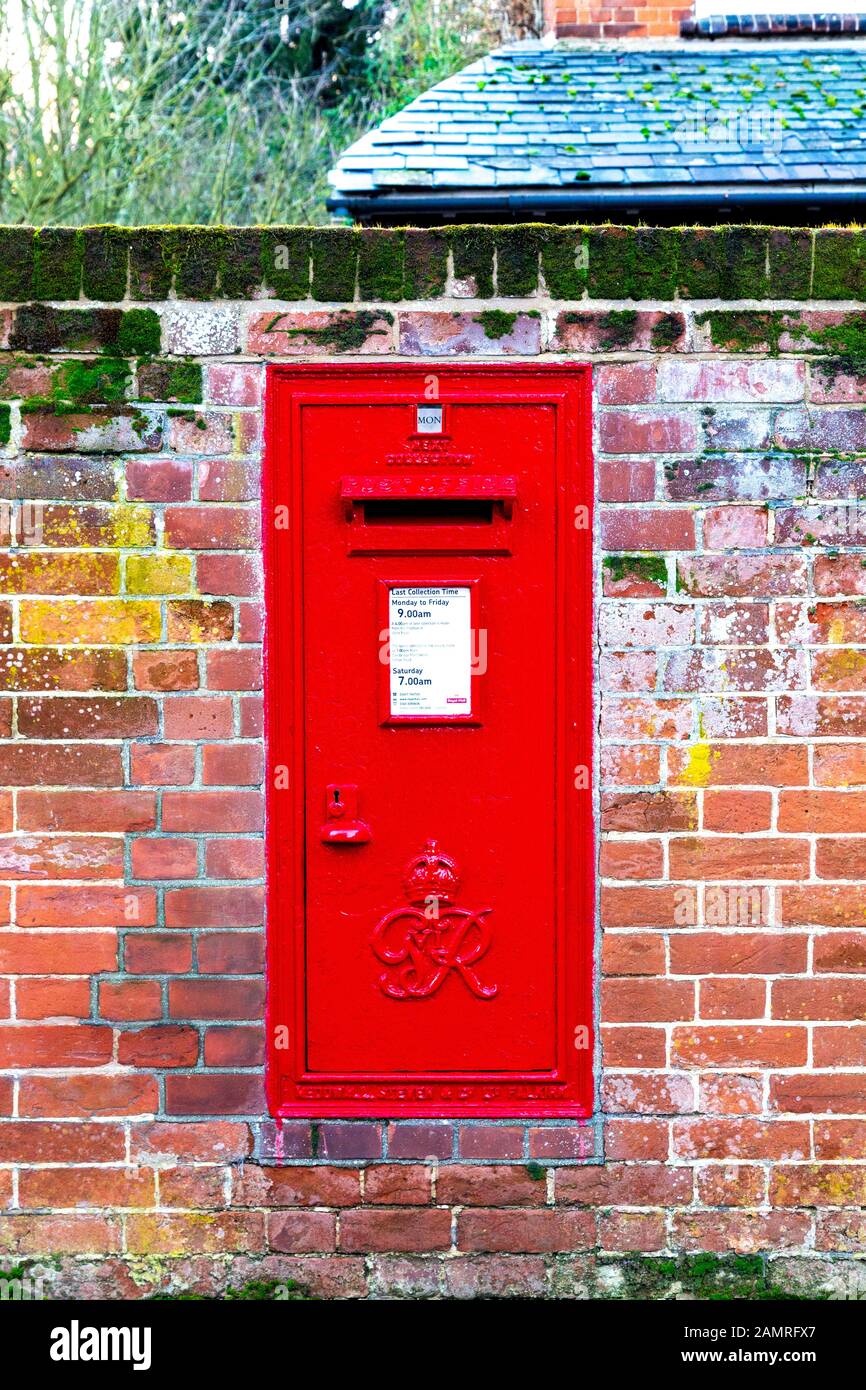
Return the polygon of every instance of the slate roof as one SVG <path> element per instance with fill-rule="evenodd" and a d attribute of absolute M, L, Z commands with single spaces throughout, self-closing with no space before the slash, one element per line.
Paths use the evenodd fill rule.
<path fill-rule="evenodd" d="M 373 222 L 416 211 L 467 217 L 498 211 L 514 215 L 598 210 L 601 216 L 633 205 L 637 211 L 676 205 L 681 213 L 713 204 L 764 207 L 802 199 L 822 208 L 866 207 L 866 45 L 845 39 L 826 42 L 701 43 L 556 46 L 521 44 L 495 51 L 424 93 L 348 149 L 330 173 L 332 210 Z"/>

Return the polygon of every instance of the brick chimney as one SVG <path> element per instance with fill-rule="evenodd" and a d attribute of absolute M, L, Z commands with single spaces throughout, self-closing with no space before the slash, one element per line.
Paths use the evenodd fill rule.
<path fill-rule="evenodd" d="M 611 0 L 607 4 L 602 0 L 544 0 L 545 32 L 560 38 L 576 37 L 585 38 L 643 38 L 678 36 L 681 22 L 692 14 L 692 5 L 673 4 L 668 0 Z"/>

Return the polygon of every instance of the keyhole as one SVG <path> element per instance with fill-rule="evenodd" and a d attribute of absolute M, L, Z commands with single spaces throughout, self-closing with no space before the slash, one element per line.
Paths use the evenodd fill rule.
<path fill-rule="evenodd" d="M 333 800 L 335 804 L 340 804 L 340 792 L 339 788 L 335 788 L 333 794 Z"/>

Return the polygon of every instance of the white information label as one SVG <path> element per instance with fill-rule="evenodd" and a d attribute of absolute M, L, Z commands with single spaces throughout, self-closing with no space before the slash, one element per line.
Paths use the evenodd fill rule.
<path fill-rule="evenodd" d="M 389 593 L 390 669 L 390 708 L 392 716 L 465 716 L 471 714 L 471 601 L 469 587 L 425 587 L 393 587 Z"/>

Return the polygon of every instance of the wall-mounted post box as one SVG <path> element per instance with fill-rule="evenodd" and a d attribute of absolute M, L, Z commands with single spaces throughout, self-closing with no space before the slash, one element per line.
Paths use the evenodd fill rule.
<path fill-rule="evenodd" d="M 374 364 L 269 368 L 266 496 L 270 1098 L 275 1115 L 406 1115 L 577 1116 L 591 1111 L 593 848 L 592 793 L 591 485 L 588 371 L 574 366 Z"/>

